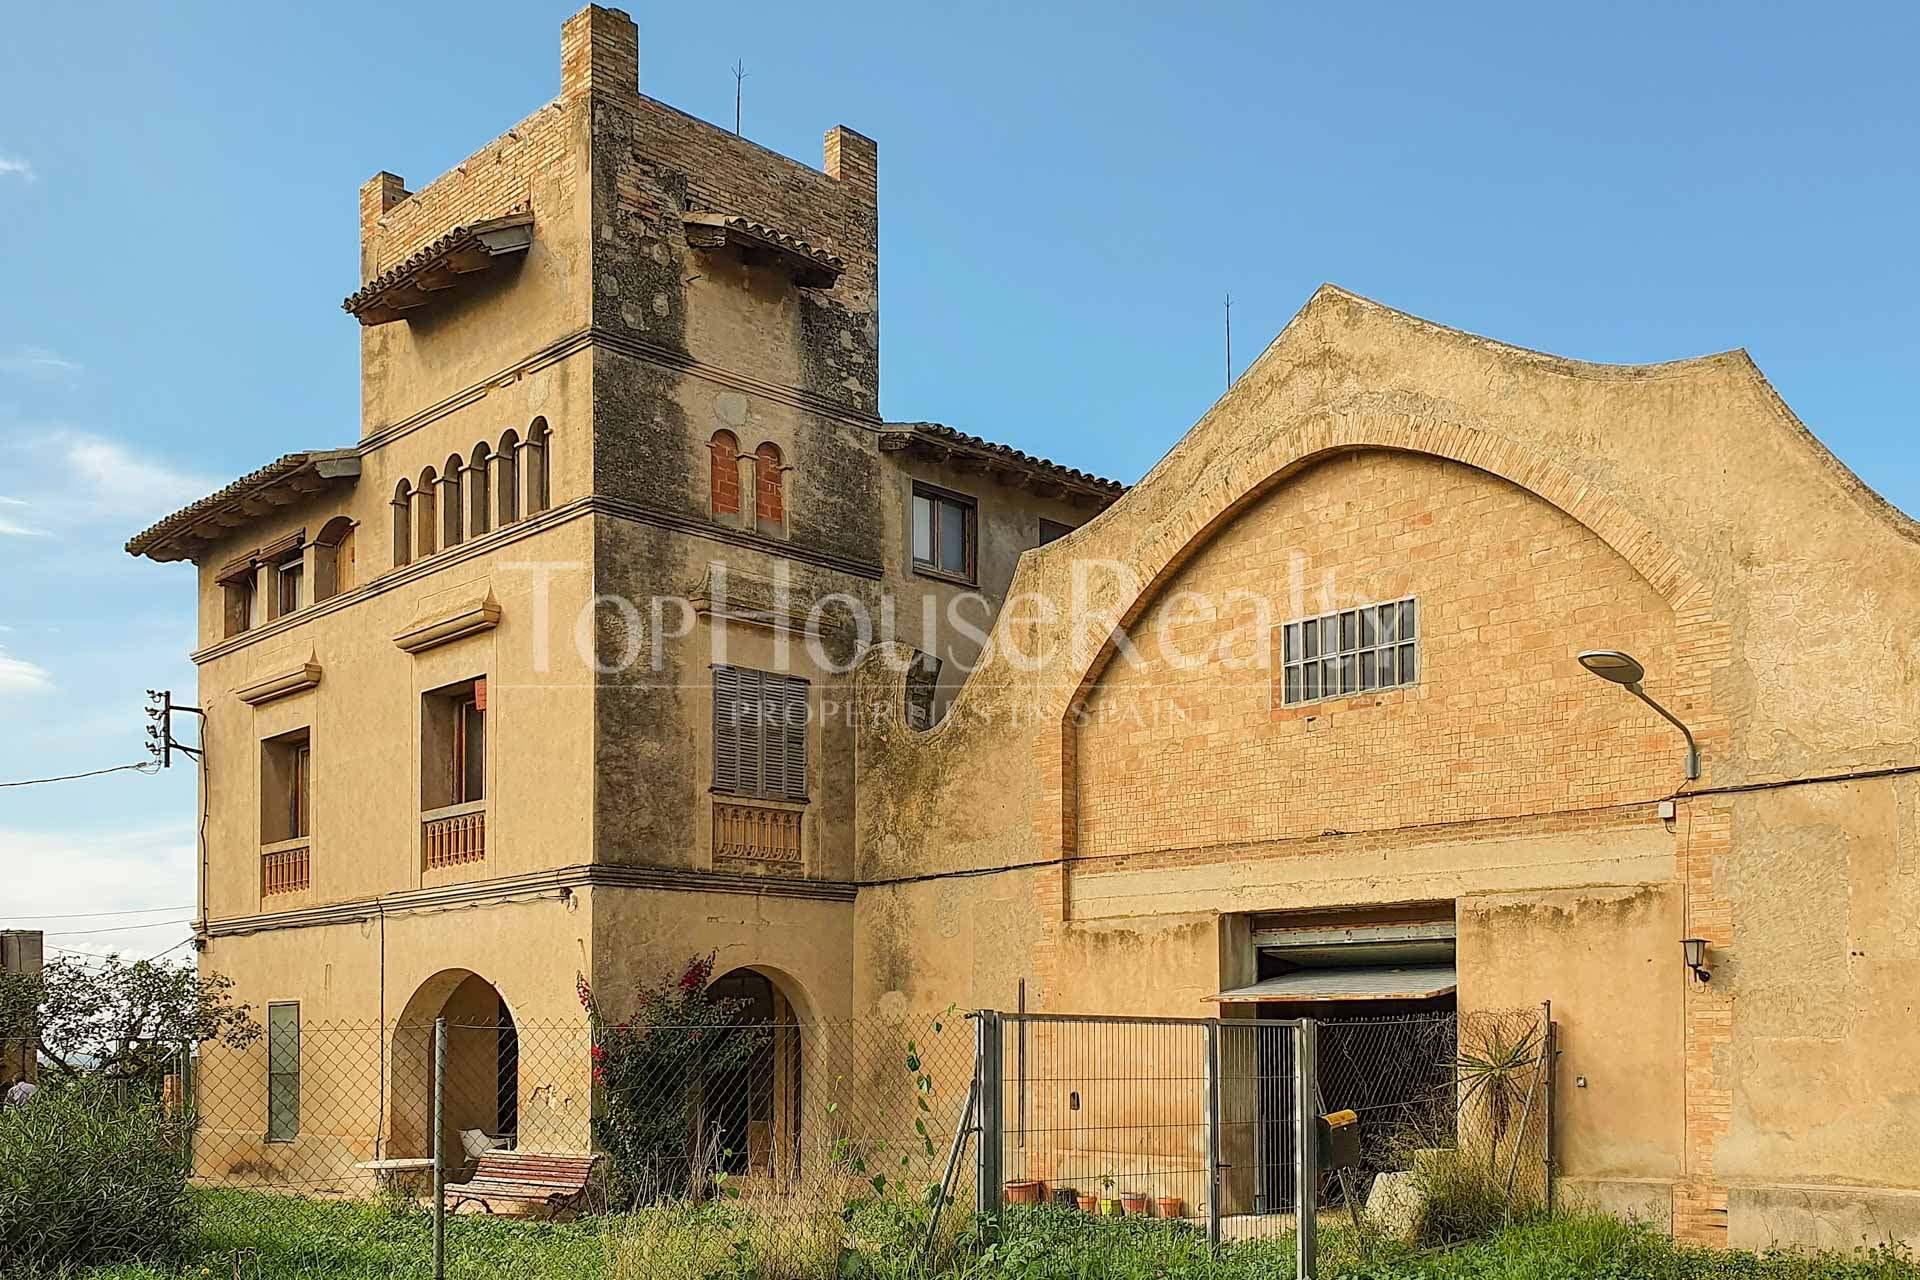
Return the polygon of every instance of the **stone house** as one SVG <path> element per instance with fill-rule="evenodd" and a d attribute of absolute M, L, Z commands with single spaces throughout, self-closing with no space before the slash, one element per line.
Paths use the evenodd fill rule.
<path fill-rule="evenodd" d="M 1133 489 L 930 423 L 884 423 L 879 405 L 877 149 L 846 127 L 829 131 L 818 171 L 640 95 L 637 30 L 619 11 L 589 7 L 563 27 L 561 96 L 418 192 L 383 172 L 361 190 L 363 413 L 358 445 L 290 454 L 136 536 L 130 552 L 199 566 L 201 704 L 208 714 L 200 957 L 272 1016 L 247 1158 L 293 1158 L 310 1093 L 271 1097 L 272 1050 L 311 1026 L 415 1026 L 444 1012 L 533 1024 L 575 1019 L 574 976 L 618 990 L 699 952 L 771 1017 L 823 1022 L 961 1006 L 1238 1018 L 1314 999 L 1379 996 L 1378 973 L 1417 953 L 1427 984 L 1391 994 L 1469 1011 L 1551 1003 L 1563 1036 L 1556 1111 L 1563 1185 L 1706 1242 L 1920 1237 L 1920 822 L 1919 531 L 1823 450 L 1740 352 L 1653 366 L 1600 366 L 1502 346 L 1324 287 L 1222 398 Z M 585 1078 L 529 1080 L 472 1123 L 554 1145 L 580 1140 Z M 1701 748 L 1693 779 L 1675 728 L 1580 663 L 1589 650 L 1627 651 Z M 383 1072 L 419 1071 L 418 1055 L 381 1042 Z M 540 1091 L 553 1128 L 536 1135 L 528 1100 Z M 1681 940 L 1704 943 L 1698 979 Z"/>

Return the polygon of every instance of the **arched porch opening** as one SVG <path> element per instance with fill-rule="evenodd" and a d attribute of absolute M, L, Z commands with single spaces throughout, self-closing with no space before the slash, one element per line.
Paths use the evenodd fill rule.
<path fill-rule="evenodd" d="M 795 1002 L 776 979 L 754 968 L 737 968 L 716 979 L 708 989 L 714 997 L 742 1001 L 741 1022 L 766 1030 L 747 1061 L 737 1067 L 713 1073 L 703 1084 L 707 1125 L 718 1168 L 733 1177 L 764 1179 L 776 1185 L 797 1178 L 800 1169 L 802 1100 L 802 1030 Z"/>
<path fill-rule="evenodd" d="M 446 1076 L 442 1098 L 444 1147 L 450 1168 L 470 1162 L 486 1149 L 516 1147 L 520 1128 L 520 1045 L 517 1025 L 504 998 L 489 981 L 467 969 L 451 969 L 432 976 L 415 992 L 394 1029 L 389 1057 L 387 1157 L 416 1158 L 430 1156 L 434 1089 L 434 1029 L 436 1020 L 446 1019 Z"/>

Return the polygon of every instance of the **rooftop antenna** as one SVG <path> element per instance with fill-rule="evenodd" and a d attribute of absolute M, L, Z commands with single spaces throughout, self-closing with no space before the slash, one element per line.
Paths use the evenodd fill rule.
<path fill-rule="evenodd" d="M 1229 291 L 1225 296 L 1225 344 L 1226 386 L 1230 390 L 1233 379 L 1233 366 L 1231 350 L 1231 296 Z"/>
<path fill-rule="evenodd" d="M 747 75 L 744 69 L 744 62 L 738 60 L 732 69 L 736 84 L 736 123 L 735 130 L 736 136 L 741 136 L 741 111 L 742 83 Z"/>

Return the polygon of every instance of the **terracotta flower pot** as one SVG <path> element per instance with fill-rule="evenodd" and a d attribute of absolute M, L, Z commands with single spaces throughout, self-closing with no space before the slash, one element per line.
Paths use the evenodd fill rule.
<path fill-rule="evenodd" d="M 1088 1194 L 1078 1194 L 1077 1203 L 1080 1210 L 1087 1213 L 1096 1213 L 1099 1209 L 1099 1199 L 1096 1195 Z"/>
<path fill-rule="evenodd" d="M 1042 1182 L 1031 1180 L 1011 1180 L 1005 1183 L 1006 1200 L 1010 1204 L 1037 1204 L 1042 1200 L 1044 1188 Z"/>
<path fill-rule="evenodd" d="M 1121 1197 L 1123 1208 L 1126 1215 L 1131 1216 L 1144 1216 L 1148 1210 L 1148 1197 L 1143 1193 L 1123 1193 Z"/>
<path fill-rule="evenodd" d="M 1182 1198 L 1177 1196 L 1164 1196 L 1157 1199 L 1156 1203 L 1160 1217 L 1164 1219 L 1175 1219 L 1183 1216 L 1182 1210 L 1184 1206 Z"/>

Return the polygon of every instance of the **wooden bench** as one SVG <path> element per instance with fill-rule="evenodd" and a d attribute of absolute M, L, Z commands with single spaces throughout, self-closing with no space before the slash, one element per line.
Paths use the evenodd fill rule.
<path fill-rule="evenodd" d="M 584 1199 L 599 1156 L 546 1154 L 499 1150 L 482 1153 L 471 1177 L 464 1183 L 446 1185 L 449 1213 L 470 1201 L 480 1204 L 489 1214 L 498 1213 L 497 1204 L 544 1206 L 552 1213 L 577 1209 Z"/>

